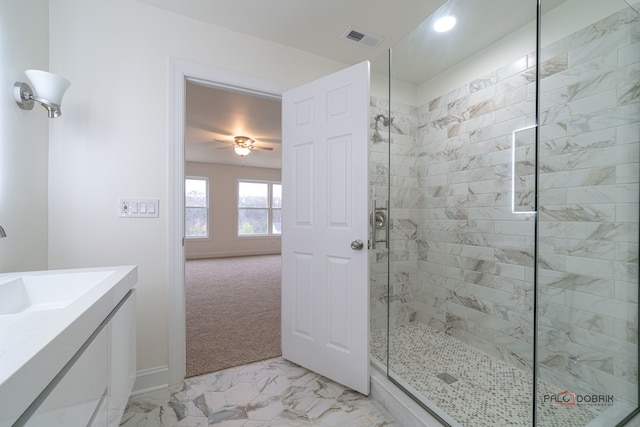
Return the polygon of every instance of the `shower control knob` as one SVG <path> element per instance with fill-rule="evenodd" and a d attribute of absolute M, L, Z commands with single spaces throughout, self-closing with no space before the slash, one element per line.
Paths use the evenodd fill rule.
<path fill-rule="evenodd" d="M 363 241 L 358 239 L 359 240 L 353 240 L 355 241 L 351 242 L 351 248 L 354 250 L 362 250 L 364 246 L 364 245 Z"/>

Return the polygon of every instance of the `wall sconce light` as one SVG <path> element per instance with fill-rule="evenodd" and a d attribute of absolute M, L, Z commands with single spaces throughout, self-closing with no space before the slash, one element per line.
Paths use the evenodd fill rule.
<path fill-rule="evenodd" d="M 14 97 L 20 109 L 29 110 L 33 109 L 34 101 L 40 103 L 48 112 L 48 118 L 56 118 L 62 116 L 61 107 L 61 103 L 63 95 L 70 85 L 68 80 L 57 75 L 49 72 L 38 70 L 26 70 L 25 73 L 33 86 L 33 90 L 26 82 L 16 82 L 14 85 Z"/>

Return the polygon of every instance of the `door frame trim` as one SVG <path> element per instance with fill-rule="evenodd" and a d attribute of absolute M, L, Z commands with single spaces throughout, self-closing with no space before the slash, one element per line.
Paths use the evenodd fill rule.
<path fill-rule="evenodd" d="M 270 98 L 281 99 L 282 93 L 291 88 L 285 84 L 225 69 L 176 58 L 170 58 L 169 67 L 169 118 L 168 165 L 169 169 L 168 220 L 168 286 L 167 293 L 168 315 L 168 367 L 169 385 L 175 385 L 184 380 L 186 372 L 186 328 L 185 283 L 184 211 L 185 145 L 184 140 L 186 109 L 186 82 L 190 81 L 206 86 Z"/>

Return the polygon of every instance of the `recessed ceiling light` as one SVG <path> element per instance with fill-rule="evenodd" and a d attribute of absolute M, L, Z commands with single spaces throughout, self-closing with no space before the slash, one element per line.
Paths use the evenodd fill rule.
<path fill-rule="evenodd" d="M 451 30 L 456 24 L 456 19 L 453 15 L 448 15 L 440 18 L 435 22 L 433 27 L 436 32 L 446 32 Z"/>

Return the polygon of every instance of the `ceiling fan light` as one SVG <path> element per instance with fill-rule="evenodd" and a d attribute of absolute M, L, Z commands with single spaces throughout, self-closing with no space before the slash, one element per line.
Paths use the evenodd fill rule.
<path fill-rule="evenodd" d="M 237 144 L 234 148 L 235 153 L 241 156 L 245 156 L 249 154 L 251 150 L 247 147 L 237 146 Z"/>

